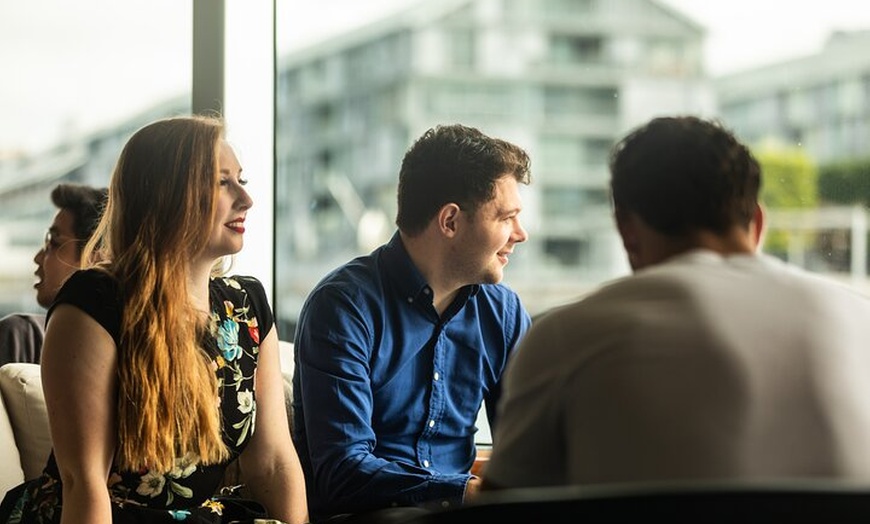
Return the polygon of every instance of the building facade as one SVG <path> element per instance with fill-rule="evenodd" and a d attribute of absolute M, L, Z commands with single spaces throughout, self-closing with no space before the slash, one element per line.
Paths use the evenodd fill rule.
<path fill-rule="evenodd" d="M 531 239 L 514 254 L 506 277 L 534 313 L 576 296 L 606 279 L 629 271 L 612 222 L 607 183 L 607 162 L 611 145 L 629 129 L 658 114 L 686 113 L 715 115 L 714 93 L 702 63 L 703 28 L 679 13 L 653 0 L 423 0 L 408 10 L 280 59 L 277 72 L 276 109 L 275 259 L 276 309 L 286 333 L 312 286 L 330 269 L 386 240 L 394 229 L 396 183 L 401 159 L 413 140 L 433 125 L 459 122 L 520 144 L 532 157 L 532 184 L 524 190 L 523 220 Z M 127 137 L 148 120 L 189 111 L 189 100 L 182 95 L 98 133 L 76 139 L 39 157 L 0 165 L 0 212 L 5 221 L 24 225 L 2 239 L 10 269 L 0 308 L 21 310 L 14 297 L 31 296 L 29 268 L 43 230 L 55 212 L 47 194 L 58 181 L 104 184 Z"/>
<path fill-rule="evenodd" d="M 716 79 L 717 100 L 722 118 L 744 139 L 755 145 L 769 139 L 804 148 L 817 163 L 822 165 L 839 161 L 870 156 L 867 146 L 870 142 L 870 52 L 870 30 L 833 33 L 823 48 L 816 54 L 741 72 Z"/>
<path fill-rule="evenodd" d="M 37 154 L 0 159 L 0 221 L 6 225 L 0 232 L 0 316 L 13 311 L 41 311 L 36 302 L 33 288 L 35 265 L 33 259 L 42 244 L 43 237 L 57 211 L 50 198 L 51 191 L 58 183 L 76 183 L 97 186 L 106 186 L 124 143 L 136 129 L 156 118 L 189 112 L 189 99 L 185 95 L 164 101 L 138 114 L 128 116 L 116 125 L 85 135 L 71 135 L 68 140 Z"/>
<path fill-rule="evenodd" d="M 532 156 L 533 183 L 525 189 L 523 219 L 530 232 L 530 242 L 516 250 L 506 277 L 534 312 L 581 292 L 589 285 L 628 270 L 610 215 L 607 162 L 611 145 L 630 128 L 657 114 L 684 113 L 711 115 L 715 112 L 713 92 L 702 66 L 703 29 L 682 15 L 652 0 L 444 0 L 423 3 L 395 16 L 285 57 L 279 65 L 277 112 L 276 280 L 283 311 L 292 315 L 307 291 L 329 269 L 385 240 L 394 230 L 396 184 L 402 156 L 415 138 L 434 125 L 459 122 L 522 145 Z"/>

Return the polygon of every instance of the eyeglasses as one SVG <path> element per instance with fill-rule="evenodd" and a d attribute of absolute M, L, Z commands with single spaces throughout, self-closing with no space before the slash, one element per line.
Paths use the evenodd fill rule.
<path fill-rule="evenodd" d="M 50 230 L 46 230 L 43 241 L 43 250 L 47 253 L 60 249 L 66 244 L 70 242 L 79 242 L 79 239 L 73 238 L 63 240 L 63 237 L 54 233 Z"/>

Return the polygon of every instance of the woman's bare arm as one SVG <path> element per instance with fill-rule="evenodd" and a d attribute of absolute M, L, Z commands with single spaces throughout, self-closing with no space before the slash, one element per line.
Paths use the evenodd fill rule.
<path fill-rule="evenodd" d="M 271 518 L 277 518 L 289 524 L 301 524 L 308 521 L 307 503 L 304 477 L 298 456 L 290 435 L 284 399 L 283 378 L 281 374 L 277 331 L 273 328 L 261 343 L 255 386 L 257 406 L 256 427 L 251 441 L 239 458 L 242 475 L 250 490 L 253 497 L 265 505 Z"/>
<path fill-rule="evenodd" d="M 47 325 L 41 363 L 41 372 L 54 452 L 63 485 L 62 524 L 111 524 L 111 510 L 107 482 L 115 450 L 117 435 L 116 421 L 117 351 L 112 337 L 92 318 L 76 307 L 62 304 L 55 309 Z"/>

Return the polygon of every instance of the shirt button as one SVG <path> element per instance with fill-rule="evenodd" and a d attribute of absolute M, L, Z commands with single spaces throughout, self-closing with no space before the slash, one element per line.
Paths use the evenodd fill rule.
<path fill-rule="evenodd" d="M 435 426 L 435 422 L 434 420 L 430 420 L 428 424 L 430 428 L 431 428 Z"/>
<path fill-rule="evenodd" d="M 423 466 L 427 468 L 428 468 L 430 464 L 428 460 L 424 460 L 423 462 Z"/>
<path fill-rule="evenodd" d="M 434 380 L 437 381 L 440 379 L 440 374 L 436 371 L 434 374 Z"/>
<path fill-rule="evenodd" d="M 408 297 L 407 300 L 408 303 L 413 303 L 413 297 Z"/>

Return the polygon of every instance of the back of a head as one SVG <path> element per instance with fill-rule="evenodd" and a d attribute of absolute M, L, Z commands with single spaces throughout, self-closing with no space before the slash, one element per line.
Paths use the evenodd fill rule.
<path fill-rule="evenodd" d="M 739 142 L 733 134 L 717 123 L 690 116 L 657 118 L 631 132 L 614 147 L 610 161 L 612 198 L 617 211 L 635 213 L 654 229 L 666 235 L 680 235 L 696 230 L 707 230 L 721 234 L 736 226 L 747 227 L 753 218 L 761 182 L 759 165 L 746 146 Z"/>
<path fill-rule="evenodd" d="M 108 189 L 104 187 L 98 188 L 81 184 L 63 183 L 56 186 L 51 193 L 51 200 L 58 209 L 70 211 L 74 219 L 73 227 L 80 255 L 85 243 L 92 235 L 100 221 L 108 196 Z"/>
<path fill-rule="evenodd" d="M 493 196 L 496 182 L 505 175 L 512 176 L 521 183 L 528 184 L 530 180 L 530 161 L 526 152 L 521 148 L 504 140 L 487 136 L 478 129 L 458 124 L 433 127 L 425 132 L 406 153 L 401 166 L 398 189 L 398 208 L 396 224 L 403 233 L 413 236 L 422 232 L 439 209 L 447 203 L 455 203 L 470 213 L 474 213 L 480 205 L 490 200 Z"/>

